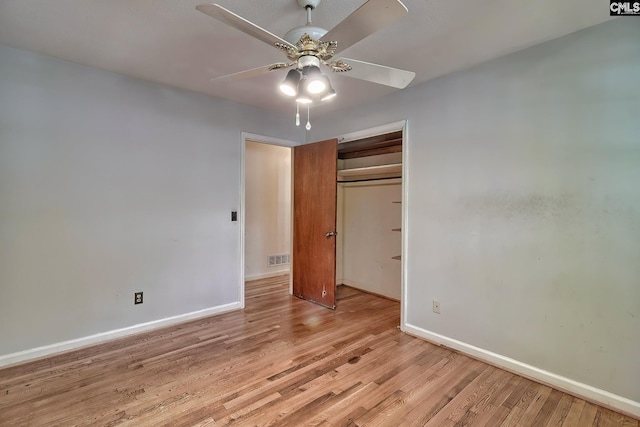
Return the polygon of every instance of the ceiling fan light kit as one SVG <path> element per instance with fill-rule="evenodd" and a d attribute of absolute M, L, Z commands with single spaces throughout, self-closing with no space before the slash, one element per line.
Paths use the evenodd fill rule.
<path fill-rule="evenodd" d="M 282 93 L 286 95 L 291 97 L 295 96 L 297 92 L 297 88 L 300 80 L 300 74 L 297 69 L 293 69 L 288 72 L 286 77 L 279 87 Z"/>
<path fill-rule="evenodd" d="M 407 8 L 398 0 L 369 0 L 337 25 L 330 31 L 311 25 L 311 11 L 317 7 L 321 0 L 297 0 L 298 4 L 307 11 L 307 25 L 294 28 L 286 33 L 283 39 L 217 4 L 198 5 L 196 9 L 276 48 L 284 52 L 289 62 L 273 64 L 266 66 L 212 79 L 212 81 L 222 80 L 233 81 L 256 76 L 276 70 L 293 67 L 279 85 L 280 90 L 284 95 L 296 98 L 296 125 L 299 125 L 299 104 L 307 104 L 307 119 L 306 130 L 310 129 L 309 108 L 312 103 L 326 101 L 335 97 L 336 93 L 328 77 L 322 73 L 320 66 L 323 65 L 336 72 L 355 78 L 401 89 L 405 87 L 413 80 L 415 73 L 385 66 L 344 58 L 332 59 L 336 54 L 407 14 Z"/>
<path fill-rule="evenodd" d="M 304 79 L 301 79 L 301 80 L 298 86 L 298 89 L 296 97 L 296 101 L 297 103 L 306 104 L 310 104 L 313 102 L 313 98 L 312 94 L 308 89 L 308 85 L 304 84 Z"/>
<path fill-rule="evenodd" d="M 317 95 L 323 92 L 327 87 L 325 82 L 321 77 L 325 77 L 317 66 L 311 66 L 307 69 L 303 69 L 305 85 L 307 90 L 312 94 Z"/>
<path fill-rule="evenodd" d="M 329 84 L 329 88 L 325 95 L 321 98 L 321 101 L 325 101 L 329 100 L 333 98 L 338 94 L 336 92 Z"/>

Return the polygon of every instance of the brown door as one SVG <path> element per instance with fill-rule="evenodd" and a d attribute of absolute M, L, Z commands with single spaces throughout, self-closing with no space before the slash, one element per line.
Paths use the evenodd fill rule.
<path fill-rule="evenodd" d="M 333 139 L 294 147 L 294 164 L 293 179 L 294 183 L 293 206 L 293 294 L 297 297 L 331 308 L 335 308 L 336 274 L 336 206 L 337 140 Z"/>

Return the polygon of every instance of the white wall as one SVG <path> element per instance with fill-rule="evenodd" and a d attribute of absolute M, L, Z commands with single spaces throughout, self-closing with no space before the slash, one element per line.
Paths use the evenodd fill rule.
<path fill-rule="evenodd" d="M 637 19 L 621 18 L 394 94 L 369 105 L 317 118 L 308 140 L 318 140 L 408 118 L 407 171 L 406 175 L 408 220 L 406 323 L 405 327 L 413 333 L 476 354 L 640 416 L 640 216 L 640 26 Z M 440 299 L 442 315 L 431 313 L 432 299 Z"/>
<path fill-rule="evenodd" d="M 340 264 L 341 264 L 341 283 L 363 290 L 399 300 L 401 295 L 401 263 L 391 258 L 401 254 L 401 233 L 393 230 L 401 227 L 401 204 L 391 203 L 402 199 L 402 184 L 397 179 L 394 183 L 379 181 L 338 184 L 342 189 L 341 219 L 342 245 Z"/>
<path fill-rule="evenodd" d="M 291 148 L 262 143 L 247 141 L 245 152 L 245 279 L 249 280 L 272 276 L 285 273 L 290 270 L 290 265 L 286 264 L 275 266 L 268 266 L 268 256 L 275 254 L 290 254 L 291 242 Z"/>
<path fill-rule="evenodd" d="M 111 73 L 15 49 L 0 46 L 0 365 L 51 351 L 74 345 L 85 343 L 121 329 L 182 315 L 240 307 L 240 222 L 230 222 L 230 211 L 240 209 L 241 130 L 291 140 L 303 139 L 289 120 L 260 110 Z M 133 292 L 144 291 L 144 304 L 133 306 Z"/>

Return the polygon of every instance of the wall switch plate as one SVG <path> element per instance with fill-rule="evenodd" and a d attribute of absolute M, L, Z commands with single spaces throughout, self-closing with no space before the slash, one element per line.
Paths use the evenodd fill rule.
<path fill-rule="evenodd" d="M 142 304 L 143 302 L 143 292 L 138 292 L 134 293 L 134 304 Z"/>
<path fill-rule="evenodd" d="M 433 300 L 433 312 L 437 314 L 440 314 L 440 302 L 437 300 Z"/>
<path fill-rule="evenodd" d="M 231 221 L 237 221 L 237 211 L 232 211 L 231 214 Z"/>

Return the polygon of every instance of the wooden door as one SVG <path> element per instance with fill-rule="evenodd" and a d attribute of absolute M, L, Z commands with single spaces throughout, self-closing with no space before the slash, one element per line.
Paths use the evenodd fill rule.
<path fill-rule="evenodd" d="M 337 139 L 330 140 L 294 147 L 293 190 L 293 257 L 292 262 L 293 294 L 297 297 L 331 308 L 335 308 L 336 278 L 336 233 L 337 161 Z"/>

